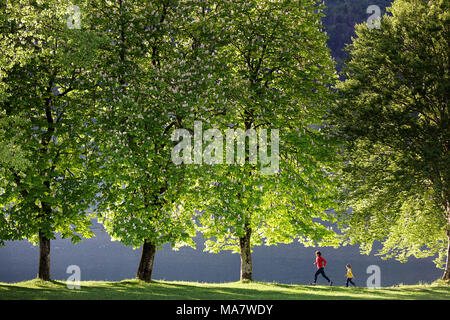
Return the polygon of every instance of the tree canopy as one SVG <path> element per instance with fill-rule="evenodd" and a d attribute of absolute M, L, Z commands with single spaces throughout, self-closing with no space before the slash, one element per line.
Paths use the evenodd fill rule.
<path fill-rule="evenodd" d="M 211 123 L 204 123 L 205 128 L 213 127 L 223 131 L 231 129 L 254 133 L 245 147 L 245 163 L 229 165 L 225 163 L 203 168 L 204 175 L 194 187 L 199 199 L 197 206 L 201 212 L 198 219 L 206 241 L 206 251 L 232 250 L 241 254 L 241 279 L 252 279 L 251 248 L 256 245 L 274 245 L 297 240 L 305 244 L 337 244 L 333 231 L 322 223 L 333 218 L 326 210 L 332 207 L 336 189 L 331 175 L 334 158 L 331 150 L 336 149 L 336 143 L 332 137 L 322 133 L 319 129 L 330 101 L 331 92 L 327 84 L 334 82 L 336 76 L 321 22 L 323 6 L 316 1 L 287 2 L 279 1 L 229 1 L 219 5 L 213 13 L 217 26 L 215 30 L 223 41 L 218 53 L 227 69 L 226 74 L 230 84 L 223 116 L 210 119 Z M 266 146 L 259 144 L 255 152 L 255 161 L 252 161 L 252 151 L 249 146 L 252 140 L 261 142 L 261 135 L 267 138 L 270 154 L 278 161 L 272 170 L 264 170 L 268 165 L 257 154 Z M 231 149 L 236 154 L 237 145 Z"/>
<path fill-rule="evenodd" d="M 67 28 L 67 15 L 68 1 L 2 1 L 2 26 L 0 39 L 2 51 L 1 70 L 2 84 L 0 134 L 7 139 L 1 144 L 9 150 L 2 150 L 1 186 L 0 205 L 5 209 L 0 222 L 2 240 L 14 240 L 26 238 L 35 243 L 41 242 L 41 257 L 38 277 L 48 281 L 50 264 L 49 259 L 50 241 L 59 232 L 63 238 L 70 238 L 75 242 L 93 235 L 90 229 L 90 218 L 85 211 L 90 205 L 95 188 L 90 175 L 92 167 L 86 165 L 95 153 L 88 125 L 93 106 L 88 95 L 95 83 L 87 70 L 91 69 L 93 61 L 92 55 L 98 42 L 94 34 Z"/>
<path fill-rule="evenodd" d="M 382 19 L 380 29 L 369 29 L 365 23 L 356 27 L 357 37 L 348 48 L 349 60 L 344 69 L 345 80 L 337 86 L 338 102 L 332 111 L 330 121 L 332 127 L 347 142 L 343 151 L 342 187 L 345 192 L 342 202 L 344 209 L 341 213 L 342 224 L 351 243 L 360 243 L 369 252 L 375 239 L 382 242 L 381 255 L 405 261 L 409 256 L 422 257 L 438 254 L 437 265 L 442 267 L 445 256 L 447 259 L 446 273 L 444 277 L 448 278 L 448 243 L 450 234 L 449 161 L 449 148 L 450 140 L 448 103 L 449 95 L 449 5 L 447 1 L 397 0 Z M 345 207 L 351 207 L 350 212 L 345 211 Z"/>

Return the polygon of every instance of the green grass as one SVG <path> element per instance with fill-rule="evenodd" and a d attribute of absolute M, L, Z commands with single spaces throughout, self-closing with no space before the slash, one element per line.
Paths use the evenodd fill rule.
<path fill-rule="evenodd" d="M 147 283 L 136 280 L 126 280 L 117 282 L 95 281 L 87 281 L 81 282 L 81 289 L 68 289 L 64 281 L 51 281 L 31 280 L 26 282 L 14 283 L 0 283 L 0 299 L 22 299 L 26 300 L 43 299 L 55 300 L 66 299 L 106 300 L 110 299 L 121 300 L 130 299 L 134 300 L 147 299 L 163 300 L 167 299 L 234 300 L 286 300 L 295 299 L 299 300 L 324 299 L 405 299 L 437 299 L 450 300 L 450 286 L 442 281 L 437 281 L 431 284 L 405 285 L 377 289 L 318 286 L 278 284 L 274 283 L 251 282 L 215 283 L 179 282 L 173 281 L 155 281 Z"/>

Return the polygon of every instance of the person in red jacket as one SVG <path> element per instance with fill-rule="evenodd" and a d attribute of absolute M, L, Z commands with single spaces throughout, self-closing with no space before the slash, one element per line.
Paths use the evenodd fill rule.
<path fill-rule="evenodd" d="M 321 274 L 328 282 L 330 286 L 332 285 L 332 281 L 325 275 L 324 268 L 325 267 L 327 262 L 326 261 L 321 255 L 321 253 L 320 251 L 316 251 L 316 261 L 313 263 L 317 265 L 317 270 L 314 277 L 314 282 L 310 284 L 314 285 L 316 284 L 318 275 Z"/>

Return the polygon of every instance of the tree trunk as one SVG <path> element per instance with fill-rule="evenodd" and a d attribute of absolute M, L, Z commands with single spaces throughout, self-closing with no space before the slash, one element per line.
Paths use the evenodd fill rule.
<path fill-rule="evenodd" d="M 240 248 L 241 265 L 240 274 L 240 280 L 252 280 L 252 269 L 251 246 L 250 242 L 251 238 L 251 234 L 252 230 L 247 225 L 246 227 L 246 234 L 242 237 L 239 238 Z"/>
<path fill-rule="evenodd" d="M 49 281 L 50 279 L 50 239 L 46 237 L 42 231 L 40 229 L 39 234 L 39 265 L 37 278 L 42 280 Z"/>
<path fill-rule="evenodd" d="M 450 230 L 447 230 L 448 249 L 447 251 L 446 264 L 444 273 L 442 279 L 445 280 L 450 280 L 450 264 L 449 260 L 450 252 Z"/>
<path fill-rule="evenodd" d="M 137 279 L 148 282 L 152 281 L 151 280 L 152 273 L 155 254 L 156 250 L 156 246 L 146 240 L 144 240 L 140 262 L 137 274 Z"/>

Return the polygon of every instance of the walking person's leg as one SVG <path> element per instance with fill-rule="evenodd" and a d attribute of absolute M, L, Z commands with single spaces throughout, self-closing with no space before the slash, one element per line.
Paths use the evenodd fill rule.
<path fill-rule="evenodd" d="M 324 278 L 329 282 L 330 282 L 330 280 L 326 275 L 323 268 L 321 268 L 321 273 Z"/>
<path fill-rule="evenodd" d="M 314 284 L 317 283 L 317 278 L 320 273 L 320 269 L 318 269 L 315 274 L 314 277 L 314 283 L 313 281 Z"/>
<path fill-rule="evenodd" d="M 331 281 L 326 275 L 324 271 L 324 268 L 322 268 L 321 267 L 320 272 L 325 279 L 329 282 L 331 282 Z"/>
<path fill-rule="evenodd" d="M 356 287 L 355 283 L 353 282 L 352 278 L 350 278 L 348 279 L 351 284 Z"/>
<path fill-rule="evenodd" d="M 324 278 L 328 281 L 329 285 L 332 285 L 332 281 L 327 277 L 324 271 L 324 268 L 322 268 L 321 273 Z"/>

